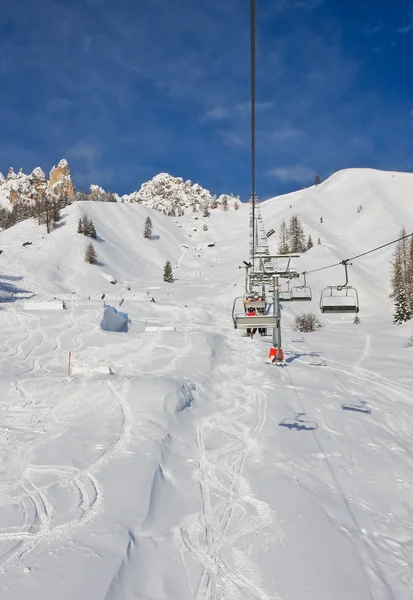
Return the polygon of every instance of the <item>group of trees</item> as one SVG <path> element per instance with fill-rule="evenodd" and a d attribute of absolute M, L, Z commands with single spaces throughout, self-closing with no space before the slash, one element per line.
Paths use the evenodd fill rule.
<path fill-rule="evenodd" d="M 100 188 L 89 193 L 82 189 L 76 192 L 75 201 L 85 201 L 108 202 L 118 202 L 116 195 L 112 192 L 107 192 Z"/>
<path fill-rule="evenodd" d="M 91 220 L 85 215 L 83 218 L 79 218 L 78 222 L 78 226 L 77 233 L 80 233 L 88 237 L 95 239 L 97 238 L 97 234 L 93 221 Z"/>
<path fill-rule="evenodd" d="M 64 197 L 56 196 L 52 194 L 48 194 L 32 203 L 19 201 L 13 204 L 11 211 L 4 208 L 0 208 L 0 229 L 8 229 L 17 223 L 30 218 L 36 218 L 39 225 L 46 225 L 46 230 L 48 234 L 53 230 L 56 224 L 61 218 L 60 209 L 68 205 L 64 203 L 68 200 Z"/>
<path fill-rule="evenodd" d="M 280 226 L 278 252 L 279 254 L 302 253 L 310 249 L 314 245 L 310 234 L 306 240 L 306 238 L 303 227 L 299 218 L 297 215 L 293 215 L 288 224 L 283 220 Z"/>
<path fill-rule="evenodd" d="M 406 238 L 407 233 L 404 227 L 400 233 L 401 240 L 397 243 L 393 257 L 392 266 L 392 295 L 395 301 L 394 324 L 402 324 L 412 318 L 413 314 L 413 237 Z"/>

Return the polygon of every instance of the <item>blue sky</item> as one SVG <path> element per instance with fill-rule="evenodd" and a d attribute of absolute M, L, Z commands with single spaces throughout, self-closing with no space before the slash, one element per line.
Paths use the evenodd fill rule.
<path fill-rule="evenodd" d="M 129 193 L 160 171 L 196 181 L 214 193 L 231 192 L 247 199 L 250 190 L 249 109 L 249 0 L 18 0 L 2 0 L 0 10 L 0 171 L 7 171 L 9 166 L 29 172 L 39 164 L 46 172 L 63 157 L 68 159 L 76 186 L 85 188 L 94 182 L 119 193 Z M 413 53 L 413 0 L 257 0 L 257 192 L 262 199 L 312 184 L 317 172 L 323 179 L 340 168 L 364 166 L 386 169 L 413 170 L 413 83 L 411 60 Z"/>

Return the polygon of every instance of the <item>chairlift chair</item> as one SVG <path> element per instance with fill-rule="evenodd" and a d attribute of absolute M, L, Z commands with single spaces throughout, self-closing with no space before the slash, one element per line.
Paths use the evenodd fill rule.
<path fill-rule="evenodd" d="M 347 261 L 343 261 L 342 263 L 345 269 L 346 280 L 344 285 L 332 286 L 328 286 L 324 289 L 322 291 L 320 299 L 320 309 L 322 313 L 336 313 L 340 314 L 351 313 L 359 313 L 359 304 L 358 293 L 356 288 L 348 285 L 348 280 Z"/>
<path fill-rule="evenodd" d="M 287 285 L 287 289 L 280 289 L 279 292 L 279 301 L 281 302 L 290 301 L 292 300 L 292 296 L 290 288 L 290 282 L 288 281 L 286 285 Z"/>
<path fill-rule="evenodd" d="M 312 301 L 312 295 L 311 288 L 307 285 L 306 280 L 306 273 L 303 273 L 304 282 L 302 286 L 293 286 L 291 289 L 291 301 Z"/>
<path fill-rule="evenodd" d="M 245 311 L 244 296 L 240 296 L 234 299 L 232 313 L 232 317 L 235 329 L 273 328 L 275 328 L 279 326 L 278 316 L 271 314 L 259 313 L 258 310 L 254 316 L 247 316 Z M 256 308 L 255 303 L 251 302 L 251 308 Z"/>

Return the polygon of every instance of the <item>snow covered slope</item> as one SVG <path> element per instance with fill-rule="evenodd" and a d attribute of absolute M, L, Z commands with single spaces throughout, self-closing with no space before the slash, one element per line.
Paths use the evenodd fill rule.
<path fill-rule="evenodd" d="M 314 247 L 293 264 L 300 271 L 308 271 L 352 257 L 398 237 L 403 226 L 409 231 L 413 231 L 413 205 L 411 201 L 411 190 L 413 186 L 413 174 L 388 172 L 366 169 L 348 169 L 336 173 L 320 185 L 266 201 L 262 205 L 262 212 L 267 229 L 274 228 L 277 232 L 282 219 L 288 220 L 293 214 L 297 214 L 303 222 L 305 233 L 312 236 Z M 393 246 L 358 260 L 349 269 L 350 284 L 357 288 L 360 296 L 361 314 L 389 319 L 392 312 L 392 303 L 389 299 L 390 285 L 391 258 L 394 251 Z M 309 276 L 309 283 L 315 288 L 317 299 L 323 286 L 344 284 L 344 267 L 337 267 Z M 270 240 L 272 251 L 277 252 L 277 242 L 275 234 Z M 316 244 L 319 237 L 322 245 Z"/>
<path fill-rule="evenodd" d="M 248 258 L 248 206 L 232 212 L 213 211 L 209 219 L 194 213 L 174 220 L 136 204 L 84 203 L 66 208 L 62 225 L 47 237 L 33 222 L 24 222 L 0 234 L 0 283 L 5 301 L 0 306 L 0 589 L 7 600 L 225 600 L 350 600 L 410 600 L 413 587 L 413 461 L 412 348 L 403 347 L 412 326 L 392 326 L 388 290 L 390 249 L 354 264 L 350 271 L 359 286 L 362 324 L 353 325 L 351 316 L 321 317 L 324 327 L 314 334 L 296 334 L 292 329 L 293 316 L 309 307 L 295 304 L 283 307 L 283 333 L 287 364 L 283 370 L 266 364 L 270 338 L 246 339 L 233 329 L 230 312 L 234 296 L 243 293 L 242 260 Z M 262 203 L 265 227 L 278 229 L 280 220 L 296 212 L 315 241 L 319 235 L 324 242 L 296 261 L 298 268 L 312 269 L 388 241 L 413 215 L 405 199 L 411 177 L 373 172 L 340 172 L 323 185 Z M 76 233 L 78 218 L 85 213 L 94 221 L 99 238 L 95 244 L 100 263 L 94 267 L 83 262 L 84 248 L 89 239 Z M 101 330 L 103 310 L 101 296 L 130 316 L 128 334 Z M 67 310 L 24 310 L 29 301 L 49 301 L 64 300 Z M 314 296 L 336 273 L 334 268 L 312 276 Z M 177 281 L 170 285 L 162 281 L 163 265 L 169 258 Z M 143 240 L 143 223 L 150 214 L 157 239 Z M 71 354 L 72 376 L 66 376 L 69 350 Z"/>

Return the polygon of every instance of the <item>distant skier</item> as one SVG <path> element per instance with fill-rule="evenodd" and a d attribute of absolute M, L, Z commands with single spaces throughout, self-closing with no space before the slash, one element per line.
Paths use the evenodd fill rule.
<path fill-rule="evenodd" d="M 105 298 L 105 293 L 103 293 L 101 297 L 101 300 L 104 300 Z"/>
<path fill-rule="evenodd" d="M 151 296 L 151 301 L 152 303 L 156 303 L 155 299 L 152 297 Z"/>

